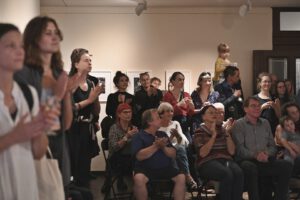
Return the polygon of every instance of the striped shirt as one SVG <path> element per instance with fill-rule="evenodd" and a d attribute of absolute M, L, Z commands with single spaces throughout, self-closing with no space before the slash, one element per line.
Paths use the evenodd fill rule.
<path fill-rule="evenodd" d="M 209 153 L 209 154 L 204 157 L 200 157 L 200 149 L 211 139 L 212 135 L 212 134 L 205 125 L 206 124 L 202 123 L 199 128 L 195 131 L 194 140 L 193 139 L 197 154 L 197 160 L 196 162 L 198 167 L 202 164 L 210 160 L 221 158 L 229 159 L 231 160 L 232 158 L 227 149 L 226 137 L 225 130 L 222 126 L 218 126 L 216 127 L 217 135 L 214 143 Z"/>

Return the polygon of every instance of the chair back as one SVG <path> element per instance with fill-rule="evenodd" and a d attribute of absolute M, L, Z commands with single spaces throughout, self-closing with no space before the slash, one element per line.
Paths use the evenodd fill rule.
<path fill-rule="evenodd" d="M 115 123 L 114 118 L 113 120 L 110 116 L 106 116 L 106 118 L 105 116 L 101 122 L 100 127 L 101 125 L 101 133 L 103 138 L 108 138 L 109 134 L 110 127 Z"/>

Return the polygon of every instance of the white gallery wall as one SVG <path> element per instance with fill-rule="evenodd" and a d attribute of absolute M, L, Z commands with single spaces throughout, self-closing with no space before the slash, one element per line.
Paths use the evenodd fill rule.
<path fill-rule="evenodd" d="M 70 55 L 73 49 L 80 47 L 88 49 L 93 56 L 93 71 L 111 71 L 113 76 L 117 70 L 130 71 L 151 70 L 151 75 L 159 77 L 162 81 L 162 89 L 165 89 L 165 70 L 183 70 L 191 72 L 190 86 L 190 90 L 195 89 L 198 76 L 203 71 L 214 72 L 214 63 L 217 57 L 217 45 L 221 42 L 228 43 L 231 49 L 231 62 L 237 62 L 240 69 L 243 89 L 246 97 L 252 94 L 252 50 L 272 50 L 272 8 L 257 8 L 243 18 L 238 15 L 238 8 L 150 8 L 139 17 L 135 15 L 133 7 L 115 8 L 105 8 L 69 7 L 65 8 L 51 7 L 41 7 L 41 13 L 46 14 L 56 19 L 63 33 L 64 37 L 61 48 L 66 69 L 70 69 Z M 103 161 L 93 163 L 94 170 L 103 170 Z M 102 105 L 101 120 L 105 115 L 105 104 Z"/>

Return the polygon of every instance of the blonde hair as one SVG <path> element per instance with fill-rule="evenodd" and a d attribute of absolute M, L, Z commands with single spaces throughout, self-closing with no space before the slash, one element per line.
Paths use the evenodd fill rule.
<path fill-rule="evenodd" d="M 162 102 L 159 106 L 157 110 L 159 115 L 161 115 L 166 111 L 174 111 L 173 107 L 170 103 L 166 102 Z"/>

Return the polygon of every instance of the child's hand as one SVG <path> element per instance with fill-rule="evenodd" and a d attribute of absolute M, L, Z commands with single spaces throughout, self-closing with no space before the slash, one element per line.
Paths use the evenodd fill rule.
<path fill-rule="evenodd" d="M 242 95 L 241 90 L 234 90 L 234 91 L 233 95 L 237 97 L 240 97 Z"/>

